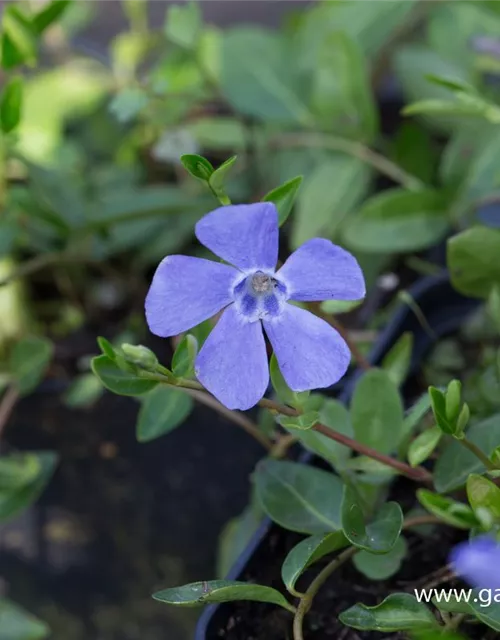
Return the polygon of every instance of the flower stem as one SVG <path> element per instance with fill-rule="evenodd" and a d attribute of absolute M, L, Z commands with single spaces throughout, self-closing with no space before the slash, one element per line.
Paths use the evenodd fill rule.
<path fill-rule="evenodd" d="M 495 465 L 481 449 L 474 443 L 465 436 L 461 438 L 457 438 L 458 441 L 481 461 L 488 470 L 493 471 L 497 471 L 498 469 Z"/>
<path fill-rule="evenodd" d="M 421 180 L 405 171 L 400 167 L 382 155 L 362 143 L 337 136 L 305 132 L 307 133 L 284 133 L 277 136 L 271 141 L 271 145 L 279 148 L 310 147 L 327 149 L 342 152 L 357 158 L 373 167 L 383 174 L 387 176 L 395 182 L 412 191 L 422 190 L 425 186 Z"/>
<path fill-rule="evenodd" d="M 0 437 L 16 404 L 19 399 L 19 393 L 15 385 L 11 385 L 6 391 L 2 398 L 0 402 Z"/>

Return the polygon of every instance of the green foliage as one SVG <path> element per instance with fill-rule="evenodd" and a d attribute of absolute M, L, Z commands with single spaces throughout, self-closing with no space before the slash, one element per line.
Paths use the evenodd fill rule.
<path fill-rule="evenodd" d="M 105 355 L 94 357 L 91 364 L 93 372 L 107 389 L 119 395 L 132 396 L 142 395 L 150 391 L 156 387 L 159 382 L 142 378 L 133 371 L 122 368 L 115 362 Z"/>
<path fill-rule="evenodd" d="M 500 490 L 492 481 L 485 477 L 477 474 L 470 474 L 466 482 L 467 496 L 470 504 L 476 516 L 487 529 L 491 528 L 495 522 L 500 522 Z"/>
<path fill-rule="evenodd" d="M 303 407 L 309 395 L 309 392 L 293 392 L 288 386 L 280 370 L 277 359 L 275 354 L 273 353 L 270 362 L 270 376 L 273 387 L 280 401 L 293 407 L 299 409 Z M 283 426 L 288 426 L 282 422 Z M 293 422 L 289 425 L 289 426 L 293 426 Z"/>
<path fill-rule="evenodd" d="M 396 574 L 400 568 L 408 550 L 406 542 L 404 538 L 400 536 L 390 551 L 385 554 L 377 554 L 362 550 L 353 557 L 353 562 L 356 568 L 364 575 L 371 580 L 385 580 Z"/>
<path fill-rule="evenodd" d="M 428 627 L 433 627 L 437 625 L 436 620 L 428 607 L 409 594 L 399 593 L 393 593 L 378 605 L 371 607 L 361 604 L 357 604 L 340 614 L 339 618 L 342 623 L 355 629 L 381 632 L 408 631 L 417 630 Z"/>
<path fill-rule="evenodd" d="M 383 359 L 382 367 L 388 374 L 390 378 L 397 386 L 401 386 L 407 377 L 410 365 L 413 346 L 413 334 L 407 332 L 402 335 Z"/>
<path fill-rule="evenodd" d="M 169 386 L 160 385 L 148 393 L 143 399 L 137 422 L 137 439 L 141 442 L 148 442 L 170 432 L 184 422 L 190 413 L 193 407 L 193 402 L 192 398 L 182 391 Z"/>
<path fill-rule="evenodd" d="M 452 380 L 449 384 L 447 390 L 444 392 L 435 387 L 430 387 L 429 392 L 433 413 L 438 427 L 444 433 L 452 435 L 457 438 L 462 438 L 464 430 L 467 424 L 469 418 L 470 412 L 467 404 L 461 402 L 461 383 L 457 380 Z"/>
<path fill-rule="evenodd" d="M 13 77 L 5 86 L 3 90 L 0 102 L 0 120 L 1 128 L 4 133 L 8 133 L 15 129 L 19 123 L 21 115 L 23 96 L 23 80 L 19 77 Z"/>
<path fill-rule="evenodd" d="M 453 285 L 457 290 L 466 295 L 476 297 L 487 298 L 491 291 L 492 287 L 500 283 L 500 267 L 497 259 L 500 249 L 500 231 L 479 227 L 473 227 L 451 238 L 447 245 L 447 261 Z"/>
<path fill-rule="evenodd" d="M 172 360 L 172 371 L 175 376 L 185 378 L 189 378 L 194 376 L 194 365 L 198 350 L 198 342 L 195 336 L 191 334 L 186 334 L 181 340 L 174 353 Z"/>
<path fill-rule="evenodd" d="M 24 395 L 28 394 L 36 388 L 43 378 L 52 358 L 53 352 L 53 347 L 51 342 L 44 338 L 32 336 L 24 338 L 15 344 L 10 354 L 9 367 L 12 377 L 20 393 Z"/>
<path fill-rule="evenodd" d="M 444 496 L 420 488 L 417 492 L 417 496 L 421 504 L 434 515 L 445 522 L 451 525 L 459 528 L 470 529 L 477 526 L 478 522 L 474 515 L 472 510 L 466 505 Z"/>
<path fill-rule="evenodd" d="M 288 218 L 292 210 L 300 187 L 304 176 L 298 176 L 277 187 L 265 195 L 262 199 L 262 201 L 274 203 L 277 208 L 279 217 L 279 224 L 280 226 L 284 224 Z"/>
<path fill-rule="evenodd" d="M 0 598 L 0 626 L 2 633 L 2 640 L 42 640 L 49 636 L 49 629 L 44 623 L 23 609 L 23 608 L 7 599 Z"/>
<path fill-rule="evenodd" d="M 438 445 L 442 437 L 442 432 L 439 427 L 435 427 L 426 430 L 419 434 L 409 445 L 407 454 L 410 464 L 414 467 L 419 465 L 427 459 L 431 455 Z"/>

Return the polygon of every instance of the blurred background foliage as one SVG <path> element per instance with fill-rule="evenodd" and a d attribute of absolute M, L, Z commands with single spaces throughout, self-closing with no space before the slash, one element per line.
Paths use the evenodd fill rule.
<path fill-rule="evenodd" d="M 80 337 L 106 333 L 116 344 L 146 340 L 142 304 L 154 266 L 167 254 L 177 252 L 206 255 L 192 235 L 195 222 L 218 204 L 202 184 L 189 177 L 179 159 L 182 154 L 202 154 L 216 166 L 237 154 L 225 185 L 233 202 L 254 202 L 284 182 L 303 176 L 293 212 L 284 227 L 283 255 L 318 234 L 346 246 L 361 260 L 373 296 L 388 271 L 404 284 L 442 267 L 443 241 L 454 233 L 470 229 L 473 235 L 450 244 L 451 270 L 456 286 L 465 293 L 487 297 L 496 317 L 499 307 L 490 285 L 500 280 L 498 264 L 500 216 L 497 203 L 500 184 L 500 39 L 500 4 L 492 0 L 441 2 L 410 0 L 317 2 L 289 8 L 278 30 L 249 22 L 223 29 L 203 19 L 203 2 L 155 3 L 155 17 L 161 5 L 162 23 L 151 20 L 149 4 L 144 0 L 103 3 L 120 7 L 128 26 L 103 47 L 89 45 L 89 36 L 103 9 L 98 3 L 66 0 L 42 3 L 35 0 L 3 3 L 1 44 L 0 151 L 0 393 L 0 432 L 17 400 L 33 392 L 46 375 L 62 392 L 61 399 L 71 409 L 90 407 L 104 392 L 98 380 L 89 373 L 90 342 Z M 0 461 L 0 518 L 9 520 L 38 496 L 55 467 L 56 457 L 34 452 L 20 454 L 6 443 Z M 47 628 L 25 617 L 27 627 L 8 635 L 9 640 L 45 637 Z M 154 438 L 182 423 L 193 406 L 180 403 Z M 25 616 L 17 606 L 4 600 L 0 605 L 0 639 L 3 621 Z M 478 278 L 488 283 L 478 290 Z"/>

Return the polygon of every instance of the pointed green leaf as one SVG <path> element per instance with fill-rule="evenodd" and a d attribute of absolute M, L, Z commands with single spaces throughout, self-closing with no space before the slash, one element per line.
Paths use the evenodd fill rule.
<path fill-rule="evenodd" d="M 431 402 L 431 406 L 437 425 L 443 433 L 452 434 L 454 431 L 453 425 L 449 421 L 446 414 L 446 395 L 438 388 L 432 386 L 428 389 Z"/>
<path fill-rule="evenodd" d="M 172 363 L 172 371 L 174 376 L 188 378 L 193 377 L 194 373 L 194 363 L 198 350 L 198 340 L 191 334 L 186 334 L 177 347 L 173 356 Z"/>
<path fill-rule="evenodd" d="M 393 548 L 387 553 L 382 555 L 373 553 L 363 550 L 359 551 L 353 558 L 353 562 L 356 568 L 364 575 L 371 580 L 384 580 L 392 576 L 397 573 L 407 552 L 407 543 L 401 535 L 397 540 Z"/>
<path fill-rule="evenodd" d="M 370 607 L 360 603 L 341 613 L 338 618 L 343 624 L 363 631 L 398 632 L 415 630 L 438 625 L 432 613 L 426 605 L 417 601 L 415 597 L 409 594 L 401 593 L 394 593 L 389 596 L 380 604 Z"/>
<path fill-rule="evenodd" d="M 408 449 L 408 459 L 412 467 L 418 466 L 430 456 L 440 442 L 442 436 L 442 432 L 437 426 L 424 431 L 415 438 L 411 443 Z"/>
<path fill-rule="evenodd" d="M 349 545 L 347 540 L 342 530 L 327 534 L 312 536 L 303 540 L 290 550 L 282 566 L 281 575 L 284 583 L 289 590 L 293 590 L 298 579 L 303 572 L 310 566 L 325 556 Z"/>
<path fill-rule="evenodd" d="M 105 355 L 110 359 L 114 361 L 116 358 L 116 353 L 115 349 L 111 343 L 105 338 L 100 336 L 96 339 L 101 350 L 103 355 Z"/>
<path fill-rule="evenodd" d="M 469 506 L 444 496 L 420 488 L 417 492 L 417 497 L 422 506 L 434 515 L 450 525 L 460 528 L 467 529 L 473 528 L 479 524 L 473 512 Z"/>
<path fill-rule="evenodd" d="M 430 398 L 429 393 L 424 393 L 410 408 L 406 413 L 403 423 L 403 436 L 407 436 L 411 434 L 420 423 L 431 407 Z"/>
<path fill-rule="evenodd" d="M 214 167 L 207 159 L 199 155 L 193 154 L 186 154 L 181 156 L 180 160 L 186 170 L 194 177 L 204 181 L 208 181 L 210 177 L 214 172 Z"/>
<path fill-rule="evenodd" d="M 147 394 L 144 399 L 140 408 L 136 430 L 137 439 L 141 442 L 148 442 L 170 432 L 183 423 L 193 408 L 193 399 L 184 392 L 169 386 L 162 385 L 157 387 Z"/>
<path fill-rule="evenodd" d="M 229 200 L 226 194 L 225 184 L 227 175 L 232 168 L 237 159 L 237 155 L 231 157 L 218 167 L 210 176 L 208 180 L 209 185 L 213 192 L 223 204 L 229 204 Z"/>
<path fill-rule="evenodd" d="M 8 81 L 4 87 L 2 94 L 0 106 L 0 118 L 1 128 L 4 133 L 8 133 L 16 128 L 21 118 L 21 114 L 23 95 L 23 79 L 19 77 L 13 77 Z"/>
<path fill-rule="evenodd" d="M 2 14 L 2 47 L 1 64 L 4 69 L 10 69 L 18 65 L 25 64 L 32 66 L 36 63 L 37 48 L 36 33 L 32 23 L 20 6 L 11 4 L 5 7 Z"/>
<path fill-rule="evenodd" d="M 342 483 L 338 477 L 325 471 L 297 463 L 273 460 L 269 459 L 259 463 L 254 476 L 257 498 L 263 509 L 270 518 L 285 528 L 307 534 L 319 534 L 340 530 L 340 510 L 342 495 Z"/>
<path fill-rule="evenodd" d="M 134 373 L 120 369 L 117 364 L 106 355 L 102 355 L 93 358 L 91 364 L 92 370 L 106 388 L 111 391 L 119 395 L 134 396 L 145 394 L 155 388 L 158 384 L 158 382 L 141 378 Z"/>
<path fill-rule="evenodd" d="M 370 523 L 366 523 L 365 518 L 356 493 L 351 487 L 345 486 L 342 504 L 342 528 L 349 541 L 358 548 L 364 549 L 372 553 L 383 554 L 389 552 L 393 547 L 401 532 L 403 521 L 403 514 L 399 505 L 395 502 L 387 502 L 379 509 Z"/>
<path fill-rule="evenodd" d="M 37 33 L 40 34 L 62 17 L 66 10 L 71 4 L 71 0 L 51 0 L 53 1 L 48 3 L 33 17 L 33 25 Z"/>
<path fill-rule="evenodd" d="M 490 515 L 492 519 L 500 522 L 500 489 L 492 481 L 485 477 L 477 474 L 472 474 L 468 477 L 466 486 L 468 499 L 471 507 L 481 521 L 483 517 L 479 517 L 479 512 L 486 509 Z"/>
<path fill-rule="evenodd" d="M 263 202 L 271 202 L 275 204 L 278 211 L 279 221 L 279 226 L 282 226 L 288 218 L 292 210 L 299 189 L 303 179 L 303 176 L 297 176 L 269 192 L 262 199 Z"/>
<path fill-rule="evenodd" d="M 235 581 L 218 580 L 199 582 L 163 590 L 154 594 L 153 598 L 159 601 L 175 605 L 187 607 L 201 606 L 205 604 L 247 600 L 275 604 L 291 611 L 292 607 L 281 593 L 271 587 Z"/>
<path fill-rule="evenodd" d="M 40 620 L 28 612 L 18 605 L 4 598 L 0 598 L 0 622 L 1 636 L 2 640 L 42 640 L 48 637 L 50 632 L 49 628 Z"/>
<path fill-rule="evenodd" d="M 413 334 L 410 332 L 406 332 L 399 338 L 384 358 L 382 363 L 382 367 L 388 374 L 390 378 L 398 387 L 402 385 L 408 374 L 411 358 L 413 346 Z"/>
<path fill-rule="evenodd" d="M 19 390 L 22 395 L 26 395 L 35 389 L 42 380 L 52 358 L 53 352 L 53 344 L 47 339 L 33 336 L 24 338 L 15 344 L 10 355 L 9 368 Z"/>
<path fill-rule="evenodd" d="M 401 398 L 397 388 L 390 378 L 387 372 L 379 369 L 372 369 L 364 374 L 357 384 L 353 396 L 351 404 L 351 415 L 355 436 L 357 440 L 383 453 L 389 453 L 397 447 L 402 435 L 403 419 L 403 407 Z"/>

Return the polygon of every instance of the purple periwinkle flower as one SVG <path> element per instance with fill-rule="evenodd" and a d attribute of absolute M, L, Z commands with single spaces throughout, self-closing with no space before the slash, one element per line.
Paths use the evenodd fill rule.
<path fill-rule="evenodd" d="M 158 266 L 146 299 L 146 317 L 151 331 L 162 337 L 169 337 L 188 330 L 224 309 L 221 318 L 205 342 L 196 359 L 195 372 L 200 382 L 228 408 L 245 410 L 255 405 L 263 396 L 269 384 L 269 371 L 263 327 L 272 345 L 281 371 L 290 389 L 297 391 L 328 387 L 336 382 L 346 373 L 350 360 L 350 352 L 345 342 L 329 324 L 311 313 L 289 303 L 289 301 L 357 300 L 365 296 L 365 286 L 362 272 L 354 257 L 341 248 L 324 239 L 311 239 L 293 253 L 279 270 L 275 271 L 278 258 L 278 212 L 273 203 L 222 206 L 203 217 L 196 225 L 196 236 L 202 244 L 229 264 L 179 255 L 167 256 Z"/>
<path fill-rule="evenodd" d="M 452 551 L 450 559 L 454 570 L 458 575 L 462 577 L 474 587 L 494 590 L 495 589 L 500 589 L 500 544 L 490 537 L 482 536 L 460 544 L 455 547 Z"/>

